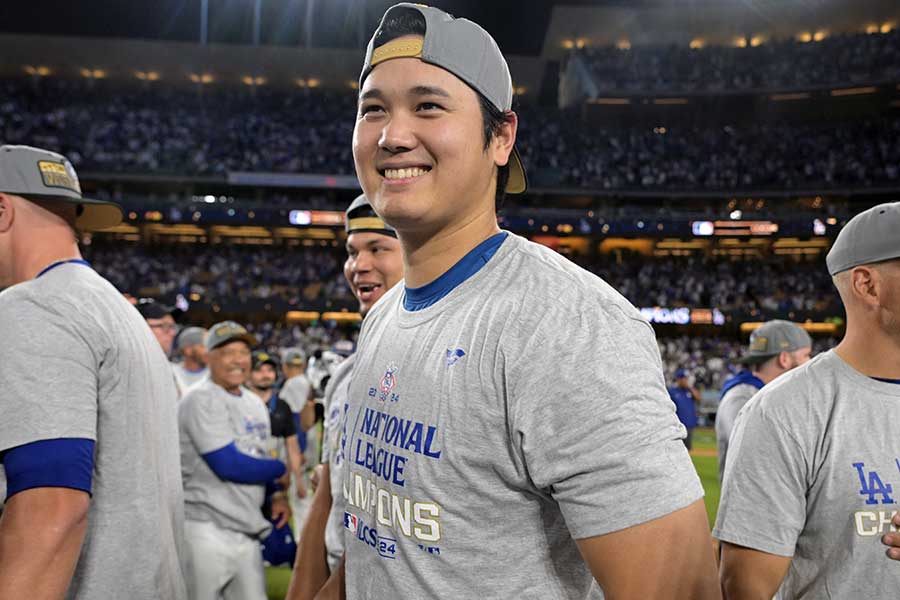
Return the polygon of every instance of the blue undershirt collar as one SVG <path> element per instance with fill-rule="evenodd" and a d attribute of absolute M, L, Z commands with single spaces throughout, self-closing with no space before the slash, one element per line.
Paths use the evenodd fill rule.
<path fill-rule="evenodd" d="M 886 383 L 900 385 L 900 379 L 883 378 L 877 377 L 870 377 L 875 380 Z"/>
<path fill-rule="evenodd" d="M 454 289 L 479 271 L 494 255 L 508 236 L 508 232 L 500 232 L 483 241 L 468 253 L 450 269 L 433 281 L 419 288 L 412 288 L 406 287 L 403 303 L 405 309 L 409 311 L 417 311 L 422 310 L 436 303 L 446 296 Z"/>
<path fill-rule="evenodd" d="M 66 260 L 61 260 L 53 263 L 49 265 L 42 270 L 36 275 L 35 279 L 39 278 L 48 272 L 57 267 L 70 263 L 83 265 L 88 267 L 92 266 L 85 260 L 81 259 L 70 259 Z"/>

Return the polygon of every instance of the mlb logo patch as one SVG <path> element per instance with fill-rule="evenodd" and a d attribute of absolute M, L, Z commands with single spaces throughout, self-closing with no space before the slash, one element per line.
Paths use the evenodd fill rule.
<path fill-rule="evenodd" d="M 358 528 L 358 517 L 355 515 L 345 511 L 344 520 L 344 527 L 351 531 L 356 532 Z"/>

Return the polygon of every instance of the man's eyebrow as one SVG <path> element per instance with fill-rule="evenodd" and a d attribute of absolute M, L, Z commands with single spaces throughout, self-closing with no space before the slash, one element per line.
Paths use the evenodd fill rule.
<path fill-rule="evenodd" d="M 360 95 L 359 100 L 361 101 L 371 99 L 383 99 L 384 95 L 378 88 L 373 88 L 366 91 Z"/>
<path fill-rule="evenodd" d="M 450 94 L 440 87 L 432 86 L 420 85 L 410 88 L 408 94 L 416 96 L 438 96 L 446 98 L 450 98 Z"/>

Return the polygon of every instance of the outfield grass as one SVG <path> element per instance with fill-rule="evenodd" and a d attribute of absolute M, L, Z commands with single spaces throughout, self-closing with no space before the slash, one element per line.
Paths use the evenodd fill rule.
<path fill-rule="evenodd" d="M 714 454 L 708 456 L 699 454 L 691 456 L 705 491 L 705 501 L 710 527 L 713 525 L 718 507 L 720 494 L 720 485 L 718 480 L 717 459 Z M 267 585 L 268 596 L 270 600 L 283 600 L 286 594 L 292 571 L 286 567 L 271 567 L 266 569 Z M 714 451 L 716 447 L 714 430 L 710 428 L 699 428 L 694 431 L 693 440 L 693 446 L 695 450 L 704 451 Z"/>
<path fill-rule="evenodd" d="M 694 454 L 692 459 L 705 491 L 705 501 L 710 527 L 714 524 L 715 519 L 718 508 L 720 495 L 720 484 L 718 478 L 718 471 L 717 458 L 714 454 L 710 455 L 704 455 Z M 715 433 L 711 428 L 695 429 L 693 436 L 693 449 L 701 451 L 716 451 Z"/>

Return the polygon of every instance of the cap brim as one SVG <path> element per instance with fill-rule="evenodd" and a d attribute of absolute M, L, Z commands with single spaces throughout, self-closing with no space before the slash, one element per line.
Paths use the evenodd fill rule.
<path fill-rule="evenodd" d="M 750 365 L 757 364 L 764 362 L 778 355 L 778 353 L 774 354 L 767 354 L 763 355 L 757 354 L 746 354 L 739 358 L 737 362 L 740 364 Z"/>
<path fill-rule="evenodd" d="M 121 207 L 115 202 L 61 195 L 33 194 L 26 194 L 21 197 L 42 200 L 53 200 L 83 206 L 83 212 L 76 220 L 76 227 L 83 231 L 93 231 L 111 228 L 120 224 L 123 219 L 123 212 Z"/>
<path fill-rule="evenodd" d="M 509 178 L 506 185 L 505 191 L 509 194 L 519 194 L 524 193 L 527 189 L 527 180 L 523 164 L 517 149 L 514 147 L 508 163 L 509 167 Z"/>

